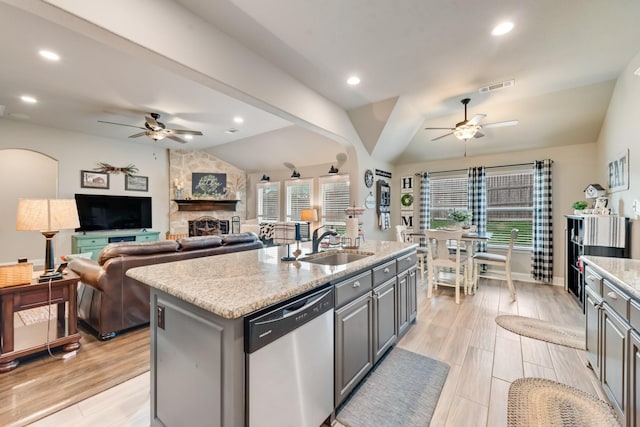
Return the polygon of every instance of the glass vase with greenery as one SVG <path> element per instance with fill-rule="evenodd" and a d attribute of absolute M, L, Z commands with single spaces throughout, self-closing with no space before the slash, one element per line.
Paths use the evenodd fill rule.
<path fill-rule="evenodd" d="M 464 209 L 453 208 L 448 211 L 448 217 L 453 221 L 461 225 L 461 226 L 468 225 L 472 218 L 472 213 L 470 210 Z"/>

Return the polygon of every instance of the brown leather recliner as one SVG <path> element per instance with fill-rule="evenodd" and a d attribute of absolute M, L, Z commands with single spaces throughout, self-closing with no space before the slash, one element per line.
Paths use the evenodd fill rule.
<path fill-rule="evenodd" d="M 81 258 L 73 259 L 68 266 L 81 277 L 78 289 L 78 318 L 97 332 L 101 339 L 113 338 L 117 332 L 149 323 L 150 292 L 148 286 L 126 276 L 126 272 L 129 268 L 246 250 L 262 248 L 263 244 L 254 233 L 241 233 L 218 236 L 187 237 L 182 239 L 139 243 L 131 242 L 111 243 L 102 250 L 97 261 Z"/>

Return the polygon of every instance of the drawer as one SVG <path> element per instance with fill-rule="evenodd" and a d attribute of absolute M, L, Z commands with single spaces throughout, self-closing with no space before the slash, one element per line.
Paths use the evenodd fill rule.
<path fill-rule="evenodd" d="M 368 292 L 372 289 L 372 276 L 370 271 L 366 271 L 366 272 L 340 282 L 335 285 L 335 307 L 337 308 Z"/>
<path fill-rule="evenodd" d="M 593 290 L 598 296 L 602 296 L 602 277 L 599 275 L 591 268 L 587 265 L 585 269 L 585 285 Z"/>
<path fill-rule="evenodd" d="M 630 300 L 629 309 L 629 321 L 631 325 L 635 330 L 640 331 L 640 302 L 634 300 Z"/>
<path fill-rule="evenodd" d="M 106 246 L 109 242 L 107 237 L 97 237 L 95 238 L 88 238 L 78 239 L 77 244 L 79 247 L 98 246 Z"/>
<path fill-rule="evenodd" d="M 153 241 L 157 241 L 158 240 L 158 236 L 156 235 L 150 235 L 146 234 L 144 235 L 140 235 L 136 236 L 136 241 L 143 242 Z"/>
<path fill-rule="evenodd" d="M 373 268 L 373 286 L 379 285 L 396 276 L 396 259 L 390 261 Z"/>
<path fill-rule="evenodd" d="M 401 256 L 397 258 L 397 272 L 400 273 L 416 265 L 417 258 L 417 254 L 415 251 L 408 254 Z"/>
<path fill-rule="evenodd" d="M 608 280 L 604 279 L 602 283 L 603 283 L 603 300 L 609 304 L 617 313 L 619 315 L 624 319 L 628 321 L 629 317 L 628 306 L 629 308 L 629 296 L 628 296 L 618 289 L 612 284 Z"/>

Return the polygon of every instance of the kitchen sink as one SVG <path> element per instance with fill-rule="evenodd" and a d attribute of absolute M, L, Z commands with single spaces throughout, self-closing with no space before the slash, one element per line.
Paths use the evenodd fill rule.
<path fill-rule="evenodd" d="M 373 255 L 373 253 L 360 251 L 356 252 L 344 251 L 325 251 L 327 252 L 322 252 L 298 259 L 298 261 L 308 262 L 317 264 L 334 266 L 335 265 L 340 265 L 345 264 L 363 259 Z"/>

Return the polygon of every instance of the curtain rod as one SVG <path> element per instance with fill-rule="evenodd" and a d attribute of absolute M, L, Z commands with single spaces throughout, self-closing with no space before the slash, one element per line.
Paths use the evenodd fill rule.
<path fill-rule="evenodd" d="M 532 165 L 536 162 L 528 162 L 524 163 L 519 163 L 503 165 L 495 166 L 488 166 L 485 168 L 490 169 L 497 168 L 510 167 L 521 166 Z M 441 173 L 462 172 L 466 171 L 470 168 L 467 168 L 463 169 L 448 170 L 440 171 L 434 171 L 430 173 Z M 416 176 L 420 176 L 427 171 L 422 173 L 415 173 Z"/>

